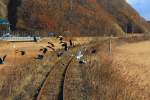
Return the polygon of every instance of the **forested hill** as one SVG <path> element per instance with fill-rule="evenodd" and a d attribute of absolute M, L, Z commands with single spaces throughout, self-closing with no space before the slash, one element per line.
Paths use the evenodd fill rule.
<path fill-rule="evenodd" d="M 0 1 L 5 1 L 5 2 L 6 6 L 4 7 L 0 6 L 0 16 L 4 16 L 7 15 L 7 17 L 13 26 L 12 29 L 14 30 L 18 29 L 19 30 L 44 30 L 53 32 L 66 33 L 71 33 L 75 35 L 104 35 L 104 34 L 108 35 L 112 34 L 117 35 L 121 35 L 126 33 L 131 33 L 132 31 L 136 33 L 140 33 L 149 32 L 150 28 L 149 24 L 128 4 L 127 4 L 125 0 L 71 0 L 10 0 L 7 2 L 4 0 Z M 4 9 L 6 13 L 6 14 L 3 13 Z M 7 5 L 7 9 L 6 11 L 6 7 Z M 1 2 L 0 5 L 2 4 Z"/>

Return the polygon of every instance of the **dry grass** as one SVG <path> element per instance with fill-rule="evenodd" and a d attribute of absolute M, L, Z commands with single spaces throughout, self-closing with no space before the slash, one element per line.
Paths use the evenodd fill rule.
<path fill-rule="evenodd" d="M 88 100 L 145 100 L 145 99 L 141 97 L 143 96 L 139 94 L 139 91 L 137 87 L 132 85 L 126 81 L 124 79 L 121 75 L 120 71 L 118 70 L 113 66 L 112 67 L 113 58 L 106 52 L 99 52 L 98 54 L 91 57 L 92 56 L 87 57 L 89 61 L 89 63 L 85 66 L 81 66 L 83 79 L 84 79 L 84 83 L 83 87 L 85 91 L 85 96 L 87 99 Z"/>
<path fill-rule="evenodd" d="M 93 48 L 97 48 L 99 52 L 96 53 L 98 54 L 90 54 L 88 49 L 87 48 L 85 60 L 86 58 L 88 62 L 86 65 L 81 65 L 77 63 L 79 62 L 74 61 L 71 67 L 70 75 L 67 78 L 67 90 L 65 91 L 66 95 L 66 100 L 74 99 L 87 100 L 149 100 L 149 98 L 146 98 L 143 94 L 140 87 L 136 84 L 133 82 L 129 82 L 129 80 L 126 80 L 127 76 L 123 76 L 121 71 L 115 66 L 114 65 L 113 55 L 110 55 L 108 52 L 108 42 L 106 41 L 101 42 L 101 43 L 91 47 L 91 46 L 88 47 Z"/>
<path fill-rule="evenodd" d="M 45 76 L 46 74 L 54 63 L 56 61 L 53 61 L 55 57 L 50 58 L 50 56 L 54 56 L 52 54 L 48 54 L 50 55 L 43 61 L 38 62 L 38 61 L 33 60 L 33 56 L 34 57 L 38 54 L 38 50 L 43 46 L 47 46 L 47 42 L 31 43 L 10 43 L 5 44 L 5 42 L 4 41 L 2 48 L 0 48 L 0 52 L 3 57 L 4 54 L 8 54 L 8 57 L 7 57 L 4 65 L 0 65 L 0 99 L 3 100 L 7 100 L 5 99 L 12 100 L 16 99 L 27 100 L 31 100 L 35 94 L 38 87 Z M 25 56 L 22 56 L 18 54 L 15 54 L 15 50 L 13 47 L 14 44 L 15 44 L 16 48 L 16 49 L 25 50 L 27 51 Z"/>
<path fill-rule="evenodd" d="M 0 46 L 1 46 L 9 44 L 9 42 L 4 41 L 0 40 Z"/>
<path fill-rule="evenodd" d="M 150 78 L 149 79 L 150 71 L 149 73 L 150 66 L 150 61 L 149 63 L 150 55 L 149 57 L 150 52 L 149 48 L 150 48 L 149 44 L 150 42 L 148 41 L 144 41 L 146 42 L 143 42 L 127 44 L 117 47 L 114 53 L 114 65 L 120 70 L 122 74 L 125 78 L 127 80 L 132 84 L 137 84 L 140 88 L 142 92 L 145 97 L 149 98 L 149 97 L 150 91 L 149 93 L 150 85 L 149 86 Z"/>
<path fill-rule="evenodd" d="M 0 91 L 0 99 L 7 100 L 5 99 L 14 100 L 18 99 L 25 100 L 32 100 L 36 92 L 36 91 L 40 85 L 42 80 L 46 77 L 45 76 L 50 69 L 54 64 L 55 60 L 54 59 L 56 58 L 49 54 L 45 60 L 40 62 L 34 60 L 25 65 L 12 67 L 10 68 L 12 69 L 5 73 L 6 77 L 3 81 L 4 84 L 1 86 Z M 49 57 L 51 56 L 54 58 L 50 60 Z"/>
<path fill-rule="evenodd" d="M 73 70 L 70 76 L 69 81 L 74 81 L 72 77 L 73 74 L 78 75 L 80 77 L 76 80 L 76 84 L 73 84 L 68 93 L 71 98 L 72 93 L 74 95 L 73 97 L 77 96 L 78 98 L 76 99 L 95 100 L 148 100 L 150 99 L 145 97 L 147 96 L 141 96 L 147 91 L 143 91 L 140 85 L 135 83 L 137 82 L 134 80 L 129 79 L 128 76 L 124 75 L 122 71 L 123 70 L 118 69 L 118 67 L 122 68 L 125 66 L 120 65 L 120 66 L 115 62 L 114 61 L 114 54 L 110 55 L 108 51 L 109 49 L 109 41 L 107 40 L 102 40 L 98 38 L 84 38 L 84 42 L 83 43 L 82 38 L 75 39 L 71 38 L 75 41 L 81 41 L 81 44 L 87 44 L 92 41 L 93 41 L 91 44 L 87 45 L 88 48 L 85 53 L 86 54 L 85 59 L 87 59 L 88 63 L 84 65 L 80 65 L 77 61 L 74 61 L 72 65 L 73 68 L 70 70 Z M 0 100 L 7 100 L 5 99 L 11 100 L 18 99 L 25 100 L 29 100 L 33 99 L 33 95 L 34 96 L 37 89 L 40 85 L 42 80 L 44 79 L 47 72 L 55 63 L 56 62 L 55 57 L 53 54 L 49 53 L 45 61 L 42 61 L 38 62 L 33 60 L 25 62 L 15 66 L 6 66 L 2 69 L 0 71 Z M 49 39 L 46 39 L 37 44 L 33 46 L 38 50 L 41 45 L 45 45 Z M 119 39 L 119 45 L 118 44 L 118 39 L 117 42 L 114 39 L 112 47 L 116 46 L 120 46 L 120 44 L 125 46 L 124 41 L 122 42 L 121 43 Z M 94 54 L 91 54 L 89 49 L 91 49 L 92 48 L 97 48 L 98 53 Z M 19 44 L 18 43 L 17 48 L 23 48 L 26 46 Z M 31 44 L 27 46 L 30 48 L 34 45 L 32 44 Z M 148 47 L 149 43 L 147 43 L 147 48 L 144 49 L 149 50 Z M 32 52 L 29 55 L 31 54 L 30 59 L 34 54 Z M 137 56 L 141 56 L 145 51 L 142 52 L 142 53 Z M 123 52 L 116 52 L 121 54 L 125 52 Z M 71 90 L 72 86 L 77 88 L 72 89 Z M 135 47 L 135 51 L 139 48 Z M 129 55 L 128 53 L 127 55 L 123 55 L 123 57 Z M 132 45 L 130 45 L 129 48 L 132 48 Z M 56 41 L 54 40 L 53 39 L 49 41 Z M 132 73 L 135 70 L 131 70 Z M 142 46 L 142 42 L 141 44 L 140 48 Z M 73 52 L 77 51 L 75 49 Z M 121 49 L 125 49 L 127 48 L 123 48 Z M 143 72 L 145 71 L 147 70 L 143 70 Z M 144 75 L 148 75 L 150 74 L 146 74 Z M 0 50 L 3 51 L 4 49 Z M 137 74 L 139 74 L 138 71 Z M 146 80 L 146 78 L 143 79 Z M 115 50 L 114 48 L 113 51 Z M 22 58 L 17 58 L 20 59 Z M 139 73 L 142 74 L 144 73 Z"/>

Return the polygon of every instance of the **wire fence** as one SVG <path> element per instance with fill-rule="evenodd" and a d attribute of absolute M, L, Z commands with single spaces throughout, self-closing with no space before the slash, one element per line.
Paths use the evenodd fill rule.
<path fill-rule="evenodd" d="M 0 38 L 0 40 L 9 41 L 17 41 L 15 42 L 20 41 L 31 41 L 40 40 L 42 38 L 47 37 L 51 37 L 55 36 L 56 33 L 44 31 L 15 31 L 10 33 L 6 32 L 1 33 Z"/>
<path fill-rule="evenodd" d="M 0 37 L 0 40 L 14 42 L 12 41 L 16 42 L 19 41 L 17 42 L 21 41 L 19 42 L 24 41 L 37 41 L 41 39 L 41 37 Z"/>

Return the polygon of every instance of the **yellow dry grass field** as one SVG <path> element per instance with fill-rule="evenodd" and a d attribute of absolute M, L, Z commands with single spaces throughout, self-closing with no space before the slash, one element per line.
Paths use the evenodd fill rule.
<path fill-rule="evenodd" d="M 3 56 L 6 54 L 7 54 L 6 60 L 4 65 L 0 65 L 0 69 L 7 66 L 11 66 L 25 63 L 27 62 L 32 58 L 36 56 L 37 53 L 38 55 L 38 50 L 44 45 L 46 45 L 46 42 L 45 44 L 43 43 L 32 43 L 29 42 L 25 43 L 9 43 L 5 45 L 2 45 L 0 49 L 0 55 Z M 16 54 L 15 51 L 18 50 L 24 50 L 26 51 L 26 55 L 24 56 L 19 55 L 21 54 Z"/>
<path fill-rule="evenodd" d="M 120 46 L 117 47 L 114 53 L 114 62 L 115 66 L 119 69 L 126 80 L 130 82 L 130 84 L 134 84 L 138 85 L 143 92 L 143 97 L 146 96 L 150 98 L 150 66 L 150 41 L 146 41 L 142 42 L 134 43 L 127 44 Z"/>
<path fill-rule="evenodd" d="M 150 90 L 150 73 L 149 69 L 150 61 L 149 63 L 150 57 L 150 41 L 139 42 L 131 43 L 123 42 L 119 42 L 116 40 L 112 41 L 112 50 L 113 54 L 110 54 L 109 49 L 110 51 L 110 43 L 107 39 L 103 40 L 102 38 L 84 37 L 78 37 L 72 38 L 66 37 L 65 41 L 73 40 L 74 44 L 79 45 L 72 50 L 75 54 L 75 50 L 82 49 L 86 47 L 84 59 L 87 60 L 87 64 L 79 64 L 76 59 L 70 66 L 74 68 L 71 68 L 69 73 L 68 83 L 70 87 L 67 92 L 67 96 L 69 92 L 70 99 L 77 96 L 80 100 L 87 98 L 94 100 L 149 100 L 150 93 L 149 88 Z M 59 44 L 59 40 L 55 38 L 46 38 L 36 43 L 32 42 L 0 42 L 0 56 L 7 54 L 8 56 L 6 60 L 4 65 L 0 65 L 0 99 L 9 100 L 30 100 L 34 97 L 37 90 L 41 84 L 47 73 L 60 59 L 55 59 L 58 57 L 50 51 L 49 52 L 42 61 L 33 60 L 33 57 L 40 53 L 39 49 L 48 45 L 47 41 L 48 42 L 54 42 L 56 49 L 60 49 L 61 45 Z M 22 56 L 19 54 L 15 54 L 15 50 L 26 50 L 26 55 Z M 72 75 L 79 77 L 82 81 L 80 81 L 73 79 Z M 97 50 L 95 54 L 91 54 L 91 50 L 95 48 Z M 63 56 L 61 59 L 67 61 Z M 70 84 L 70 82 L 74 82 L 77 84 Z M 84 94 L 80 97 L 76 95 Z"/>

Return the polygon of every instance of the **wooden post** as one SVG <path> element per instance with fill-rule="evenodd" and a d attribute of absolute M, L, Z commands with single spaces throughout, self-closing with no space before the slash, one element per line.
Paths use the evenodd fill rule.
<path fill-rule="evenodd" d="M 111 34 L 109 41 L 109 52 L 111 55 L 112 51 L 112 36 Z"/>
<path fill-rule="evenodd" d="M 16 64 L 16 46 L 17 45 L 13 44 L 14 56 L 14 60 L 13 64 L 14 62 L 13 66 L 17 65 Z"/>
<path fill-rule="evenodd" d="M 126 35 L 125 35 L 127 38 L 128 30 L 128 24 L 126 24 Z"/>

